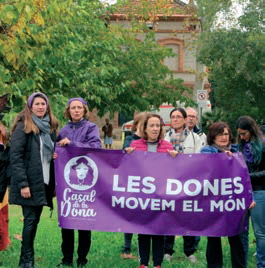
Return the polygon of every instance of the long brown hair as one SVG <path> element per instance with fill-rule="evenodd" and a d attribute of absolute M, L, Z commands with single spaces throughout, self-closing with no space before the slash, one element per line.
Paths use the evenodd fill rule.
<path fill-rule="evenodd" d="M 141 137 L 146 140 L 148 139 L 146 131 L 147 125 L 149 119 L 154 117 L 159 119 L 160 121 L 160 130 L 159 134 L 158 139 L 159 140 L 164 138 L 164 133 L 163 129 L 164 123 L 161 117 L 157 114 L 150 114 L 148 113 L 145 118 L 143 122 L 142 131 L 141 130 L 142 134 Z"/>
<path fill-rule="evenodd" d="M 263 135 L 256 122 L 252 117 L 248 116 L 241 116 L 237 121 L 236 126 L 237 130 L 238 128 L 240 129 L 249 131 L 250 135 L 250 140 L 249 142 L 251 143 L 252 151 L 254 159 L 254 163 L 260 163 L 261 159 L 262 159 L 263 141 Z M 242 138 L 239 134 L 238 137 L 239 151 L 243 152 L 245 141 L 241 139 Z"/>
<path fill-rule="evenodd" d="M 134 118 L 133 123 L 131 130 L 132 133 L 136 132 L 138 127 L 138 125 L 142 120 L 143 122 L 144 118 L 147 114 L 147 112 L 142 112 L 138 113 Z"/>
<path fill-rule="evenodd" d="M 24 126 L 25 124 L 24 130 L 27 134 L 32 132 L 35 134 L 39 134 L 39 129 L 33 121 L 32 118 L 32 112 L 30 107 L 26 104 L 24 108 L 16 117 L 13 125 L 11 129 L 11 133 L 13 133 L 19 121 L 24 121 Z M 47 110 L 46 114 L 48 114 L 50 118 L 50 126 L 51 132 L 54 131 L 56 131 L 58 127 L 58 122 L 56 118 L 54 116 L 51 110 L 50 105 L 47 104 Z M 47 103 L 45 99 L 42 95 L 37 95 L 33 98 L 35 99 L 36 97 L 44 99 L 46 103 Z M 34 101 L 33 99 L 33 101 L 32 104 Z"/>

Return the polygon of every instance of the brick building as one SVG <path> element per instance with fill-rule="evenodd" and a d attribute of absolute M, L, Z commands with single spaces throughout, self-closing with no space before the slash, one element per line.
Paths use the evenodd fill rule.
<path fill-rule="evenodd" d="M 145 21 L 147 27 L 155 32 L 155 38 L 157 43 L 172 49 L 176 53 L 176 57 L 169 57 L 164 60 L 164 62 L 173 72 L 175 78 L 180 78 L 184 80 L 184 84 L 194 89 L 196 77 L 196 45 L 195 43 L 197 35 L 201 30 L 200 23 L 191 19 L 190 10 L 186 4 L 181 1 L 174 0 L 176 1 L 166 6 L 170 11 L 168 15 L 157 13 L 155 20 L 151 20 Z M 131 21 L 127 18 L 128 7 L 124 6 L 116 13 L 110 15 L 110 23 L 115 24 L 122 25 L 122 27 L 130 27 Z M 104 118 L 109 117 L 106 115 L 103 119 L 96 116 L 96 112 L 95 110 L 91 116 L 91 120 L 97 123 L 101 127 L 104 123 Z M 115 129 L 116 128 L 123 123 L 120 119 L 117 113 L 111 121 Z M 130 1 L 131 7 L 135 7 L 135 11 L 141 5 L 142 1 Z M 143 32 L 137 35 L 137 40 L 142 41 L 145 37 L 145 33 Z M 210 85 L 205 80 L 204 85 L 204 89 L 209 89 Z M 157 1 L 150 0 L 151 5 Z"/>

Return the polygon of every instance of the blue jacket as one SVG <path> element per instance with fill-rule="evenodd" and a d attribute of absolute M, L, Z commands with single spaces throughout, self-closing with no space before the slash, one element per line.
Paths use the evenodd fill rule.
<path fill-rule="evenodd" d="M 221 153 L 221 151 L 219 151 L 216 147 L 211 145 L 206 145 L 208 146 L 204 146 L 201 150 L 201 153 L 206 154 Z M 238 146 L 236 144 L 232 144 L 231 147 L 231 152 L 233 153 L 238 152 Z"/>
<path fill-rule="evenodd" d="M 101 143 L 99 131 L 98 126 L 93 123 L 90 122 L 85 119 L 84 119 L 79 122 L 70 122 L 60 130 L 57 140 L 58 141 L 62 140 L 63 138 L 67 138 L 71 141 L 71 145 L 75 145 L 81 147 L 97 148 L 101 148 Z"/>

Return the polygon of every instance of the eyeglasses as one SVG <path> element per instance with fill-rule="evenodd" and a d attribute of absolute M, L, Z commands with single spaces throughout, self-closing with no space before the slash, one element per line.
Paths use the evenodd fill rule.
<path fill-rule="evenodd" d="M 171 116 L 171 119 L 183 119 L 183 117 L 178 115 L 176 116 Z"/>
<path fill-rule="evenodd" d="M 243 132 L 239 132 L 238 135 L 240 136 L 244 136 L 249 132 L 247 131 Z"/>
<path fill-rule="evenodd" d="M 220 134 L 215 135 L 219 137 L 224 136 L 229 136 L 229 133 L 218 133 Z"/>

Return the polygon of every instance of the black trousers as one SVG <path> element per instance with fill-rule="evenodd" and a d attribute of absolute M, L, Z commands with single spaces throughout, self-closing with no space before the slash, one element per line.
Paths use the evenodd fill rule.
<path fill-rule="evenodd" d="M 221 241 L 221 237 L 208 237 L 206 255 L 207 263 L 207 267 L 210 268 L 221 268 L 223 264 L 222 251 Z M 237 236 L 232 236 L 228 237 L 229 242 L 230 246 L 231 259 L 232 267 L 235 268 L 243 268 L 247 267 L 246 262 L 245 252 L 242 240 L 239 235 L 235 235 Z"/>
<path fill-rule="evenodd" d="M 121 252 L 129 254 L 131 253 L 131 245 L 133 234 L 131 233 L 124 233 L 124 244 L 123 251 Z"/>
<path fill-rule="evenodd" d="M 191 255 L 196 251 L 198 243 L 199 243 L 200 239 L 200 237 L 198 236 L 183 236 L 183 248 L 184 252 L 187 257 Z M 174 251 L 175 252 L 173 248 L 174 248 L 175 236 L 165 236 L 165 254 L 173 255 Z"/>
<path fill-rule="evenodd" d="M 66 229 L 62 228 L 61 233 L 62 231 L 62 244 L 61 248 L 62 248 L 63 257 L 62 262 L 68 264 L 72 264 L 73 262 L 74 246 L 74 230 L 70 229 Z M 91 231 L 85 230 L 78 230 L 78 247 L 77 251 L 78 255 L 77 263 L 79 264 L 83 264 L 83 265 L 87 263 L 87 255 L 90 249 L 91 243 Z"/>
<path fill-rule="evenodd" d="M 34 241 L 36 234 L 37 228 L 43 208 L 43 206 L 22 206 L 22 210 L 24 218 L 24 223 L 22 232 L 21 253 L 20 257 L 19 266 L 24 266 L 22 265 L 29 264 L 34 265 Z"/>
<path fill-rule="evenodd" d="M 164 236 L 158 235 L 149 235 L 139 234 L 138 237 L 138 246 L 140 258 L 140 264 L 143 265 L 148 266 L 149 258 L 150 258 L 150 254 L 151 240 L 152 242 L 153 264 L 153 266 L 161 266 L 161 265 L 163 261 L 164 249 Z"/>

